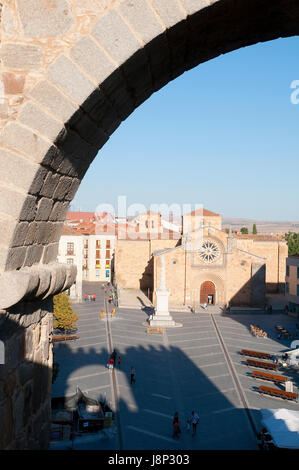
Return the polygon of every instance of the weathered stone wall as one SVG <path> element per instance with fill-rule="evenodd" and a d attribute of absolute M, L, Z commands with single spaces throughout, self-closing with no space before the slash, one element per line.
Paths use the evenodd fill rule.
<path fill-rule="evenodd" d="M 241 248 L 266 259 L 266 284 L 267 292 L 271 293 L 282 292 L 284 291 L 284 286 L 286 263 L 286 259 L 288 255 L 288 250 L 287 243 L 282 241 L 268 241 L 242 240 L 238 240 L 238 246 Z"/>
<path fill-rule="evenodd" d="M 296 0 L 185 0 L 6 0 L 2 5 L 1 19 L 0 78 L 0 272 L 16 271 L 33 266 L 44 266 L 56 260 L 60 235 L 67 210 L 92 160 L 121 122 L 154 92 L 187 70 L 218 55 L 258 42 L 299 34 L 299 6 Z M 22 335 L 15 333 L 9 337 L 11 357 L 2 376 L 1 407 L 6 424 L 3 446 L 15 447 L 17 438 L 20 446 L 42 446 L 47 413 L 42 411 L 43 398 L 38 372 L 22 385 L 20 371 L 24 361 L 19 344 Z M 33 323 L 25 327 L 27 337 L 37 335 L 39 319 L 37 314 Z M 34 398 L 26 400 L 26 415 L 15 412 L 23 406 L 25 388 Z M 49 287 L 52 296 L 53 284 L 63 289 L 62 277 L 57 273 Z M 32 359 L 42 368 L 47 362 L 46 355 Z M 18 331 L 22 326 L 20 303 L 20 310 L 14 314 Z M 39 279 L 43 290 L 48 277 L 44 273 Z M 38 289 L 34 273 L 29 281 Z M 24 293 L 33 291 L 29 283 Z"/>
<path fill-rule="evenodd" d="M 46 264 L 56 259 L 62 225 L 69 203 L 73 198 L 84 175 L 96 154 L 123 120 L 153 93 L 185 71 L 207 60 L 237 48 L 278 37 L 299 34 L 299 4 L 294 0 L 168 0 L 8 0 L 3 5 L 1 26 L 0 135 L 0 271 L 17 269 L 39 263 Z"/>
<path fill-rule="evenodd" d="M 151 261 L 153 252 L 160 249 L 171 248 L 176 246 L 179 240 L 117 240 L 115 248 L 115 282 L 119 287 L 133 289 L 153 289 L 153 267 Z"/>
<path fill-rule="evenodd" d="M 23 302 L 6 311 L 0 311 L 0 339 L 5 345 L 5 364 L 0 366 L 0 449 L 47 449 L 49 441 L 51 398 L 50 400 L 52 373 L 52 348 L 50 342 L 52 330 L 52 298 L 43 301 Z"/>

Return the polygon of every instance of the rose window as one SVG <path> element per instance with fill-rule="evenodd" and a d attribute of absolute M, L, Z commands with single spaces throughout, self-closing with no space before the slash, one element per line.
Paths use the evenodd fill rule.
<path fill-rule="evenodd" d="M 203 242 L 200 249 L 199 250 L 199 256 L 202 261 L 209 264 L 212 263 L 218 259 L 220 255 L 220 251 L 219 247 L 215 242 L 210 240 L 205 240 L 207 241 L 203 241 Z"/>

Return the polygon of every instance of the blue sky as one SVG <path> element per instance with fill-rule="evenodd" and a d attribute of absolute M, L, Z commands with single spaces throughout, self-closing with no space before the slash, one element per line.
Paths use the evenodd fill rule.
<path fill-rule="evenodd" d="M 259 44 L 224 55 L 201 65 L 182 75 L 154 94 L 131 115 L 115 132 L 95 159 L 85 176 L 73 202 L 73 210 L 95 210 L 100 203 L 111 203 L 116 206 L 118 195 L 126 195 L 128 204 L 141 203 L 148 207 L 153 203 L 202 204 L 207 209 L 220 213 L 225 217 L 244 217 L 268 220 L 299 220 L 299 106 L 291 103 L 291 82 L 299 79 L 299 63 L 298 59 L 299 37 L 294 37 Z"/>

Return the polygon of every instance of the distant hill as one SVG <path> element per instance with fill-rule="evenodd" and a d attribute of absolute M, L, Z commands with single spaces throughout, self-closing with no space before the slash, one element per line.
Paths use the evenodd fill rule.
<path fill-rule="evenodd" d="M 252 233 L 253 224 L 256 224 L 258 233 L 264 233 L 271 234 L 292 232 L 299 232 L 299 222 L 277 221 L 266 221 L 254 219 L 238 218 L 223 218 L 223 228 L 228 228 L 231 226 L 232 230 L 236 230 L 239 231 L 241 227 L 247 227 L 250 233 Z"/>

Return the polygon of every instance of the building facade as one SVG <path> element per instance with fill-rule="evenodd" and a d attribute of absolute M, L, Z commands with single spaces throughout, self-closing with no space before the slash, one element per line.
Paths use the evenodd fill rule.
<path fill-rule="evenodd" d="M 77 275 L 75 284 L 69 290 L 69 294 L 72 299 L 80 302 L 82 299 L 82 281 L 105 282 L 110 282 L 113 276 L 114 256 L 115 241 L 116 237 L 114 223 L 106 225 L 107 219 L 104 224 L 100 219 L 93 216 L 94 213 L 83 213 L 69 213 L 67 217 L 67 221 L 63 229 L 59 244 L 58 256 L 57 260 L 62 263 L 73 264 L 77 265 Z"/>
<path fill-rule="evenodd" d="M 117 240 L 115 254 L 115 280 L 120 288 L 142 289 L 145 293 L 150 292 L 155 303 L 155 290 L 159 287 L 160 277 L 160 259 L 163 254 L 165 260 L 166 284 L 170 291 L 169 302 L 170 307 L 202 304 L 207 303 L 223 305 L 250 306 L 263 307 L 266 301 L 265 294 L 272 292 L 284 292 L 285 272 L 287 253 L 287 245 L 285 241 L 276 237 L 263 235 L 244 235 L 228 233 L 222 230 L 222 219 L 220 215 L 206 210 L 200 212 L 195 211 L 183 217 L 183 234 L 163 233 L 153 238 L 150 232 L 144 240 L 144 236 L 134 240 L 127 239 Z M 193 229 L 188 233 L 187 228 Z"/>
<path fill-rule="evenodd" d="M 287 258 L 286 263 L 285 291 L 286 303 L 289 308 L 289 313 L 299 317 L 299 255 L 294 255 Z"/>

